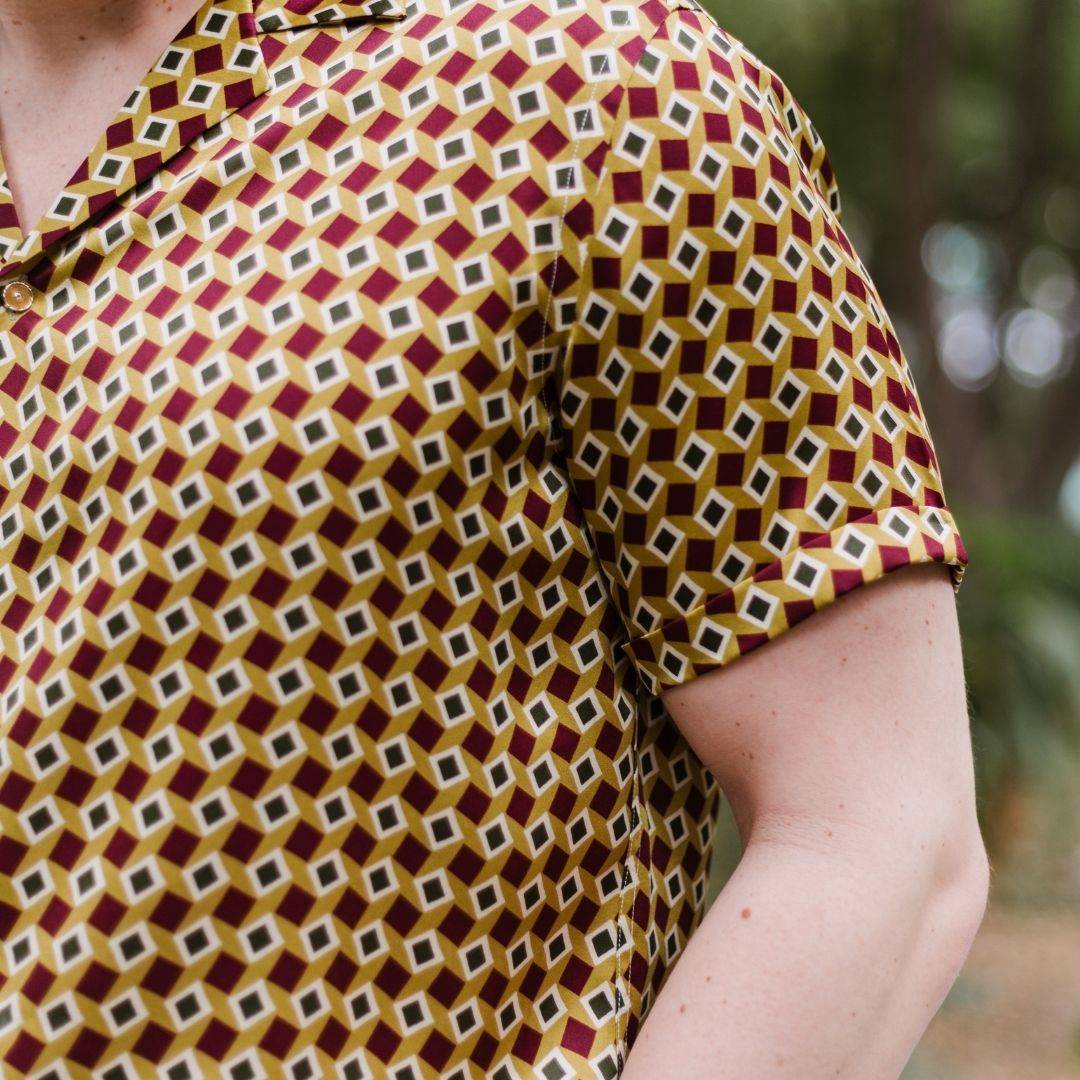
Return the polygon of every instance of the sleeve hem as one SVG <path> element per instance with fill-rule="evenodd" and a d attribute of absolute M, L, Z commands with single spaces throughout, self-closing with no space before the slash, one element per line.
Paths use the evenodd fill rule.
<path fill-rule="evenodd" d="M 969 558 L 953 517 L 947 508 L 922 505 L 874 511 L 806 541 L 729 589 L 707 597 L 687 613 L 623 643 L 620 648 L 630 658 L 647 688 L 655 694 L 727 663 L 773 639 L 844 594 L 907 565 L 936 562 L 951 566 L 954 588 L 958 590 Z"/>

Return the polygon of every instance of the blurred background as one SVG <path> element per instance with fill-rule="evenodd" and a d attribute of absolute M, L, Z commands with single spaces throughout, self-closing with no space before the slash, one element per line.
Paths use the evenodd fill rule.
<path fill-rule="evenodd" d="M 902 1080 L 1052 1080 L 1080 1076 L 1080 357 L 1080 0 L 724 0 L 703 0 L 722 24 L 776 71 L 807 111 L 828 148 L 839 181 L 844 228 L 872 274 L 912 367 L 942 465 L 945 487 L 972 558 L 958 601 L 965 644 L 982 827 L 992 865 L 991 907 L 963 972 L 928 1031 Z M 712 881 L 714 895 L 739 857 L 739 840 L 725 804 Z"/>

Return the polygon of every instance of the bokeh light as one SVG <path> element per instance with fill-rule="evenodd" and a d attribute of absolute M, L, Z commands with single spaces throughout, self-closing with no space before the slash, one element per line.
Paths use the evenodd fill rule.
<path fill-rule="evenodd" d="M 1061 488 L 1060 501 L 1061 512 L 1066 521 L 1076 533 L 1080 533 L 1080 457 L 1073 464 L 1067 473 Z"/>
<path fill-rule="evenodd" d="M 1051 315 L 1035 307 L 1008 311 L 1001 320 L 1001 337 L 1003 358 L 1012 376 L 1022 384 L 1035 387 L 1044 385 L 1062 372 L 1066 353 L 1066 336 L 1061 323 Z"/>
<path fill-rule="evenodd" d="M 956 386 L 969 391 L 981 390 L 992 382 L 997 372 L 1000 359 L 994 318 L 990 310 L 978 301 L 963 300 L 951 304 L 943 303 L 939 306 L 944 316 L 937 334 L 937 348 L 940 362 L 947 376 Z M 944 315 L 944 309 L 952 307 L 952 311 Z"/>
<path fill-rule="evenodd" d="M 989 239 L 978 230 L 963 223 L 939 222 L 929 228 L 923 238 L 921 255 L 924 267 L 931 279 L 940 287 L 951 292 L 976 293 L 986 291 L 994 276 L 996 256 Z"/>
<path fill-rule="evenodd" d="M 1065 313 L 1076 304 L 1080 291 L 1077 284 L 1076 273 L 1070 261 L 1057 249 L 1044 245 L 1031 250 L 1024 259 L 1020 269 L 1019 282 L 1020 291 L 1029 304 L 1049 313 Z"/>

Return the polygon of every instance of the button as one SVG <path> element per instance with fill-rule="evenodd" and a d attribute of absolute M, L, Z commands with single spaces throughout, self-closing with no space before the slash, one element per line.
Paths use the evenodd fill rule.
<path fill-rule="evenodd" d="M 6 283 L 0 292 L 0 298 L 5 306 L 12 312 L 19 313 L 26 311 L 31 307 L 34 297 L 33 289 L 27 282 L 20 280 L 16 280 Z"/>

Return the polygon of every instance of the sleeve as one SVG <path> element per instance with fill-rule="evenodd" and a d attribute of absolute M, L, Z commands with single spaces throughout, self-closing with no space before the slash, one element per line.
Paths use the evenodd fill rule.
<path fill-rule="evenodd" d="M 609 589 L 628 633 L 623 649 L 653 694 L 737 659 L 855 588 L 909 563 L 948 563 L 957 588 L 968 556 L 942 492 L 938 464 L 905 356 L 875 286 L 840 224 L 840 198 L 829 156 L 811 121 L 779 77 L 692 0 L 670 0 L 669 10 L 633 66 L 615 114 L 593 205 L 593 227 L 584 245 L 575 320 L 561 361 L 558 416 L 567 471 Z"/>

